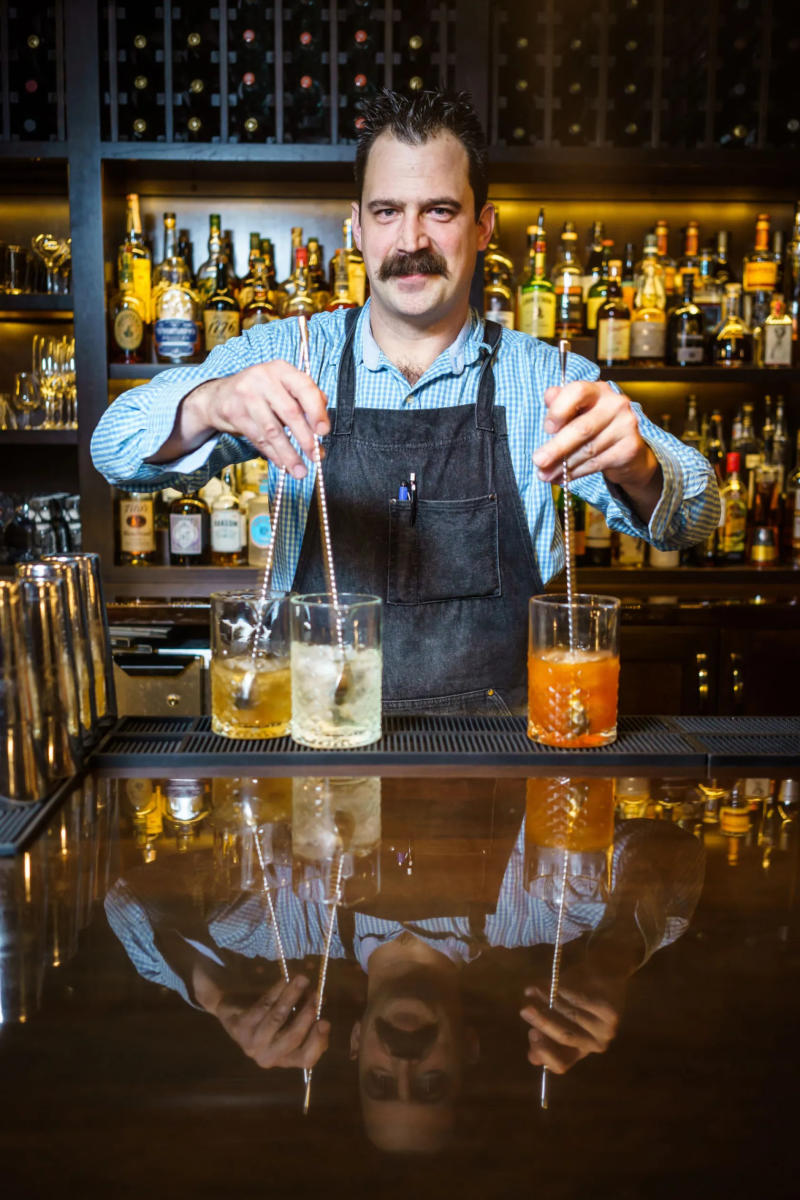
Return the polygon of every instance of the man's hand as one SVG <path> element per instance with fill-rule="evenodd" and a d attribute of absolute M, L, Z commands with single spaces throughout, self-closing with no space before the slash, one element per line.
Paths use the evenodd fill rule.
<path fill-rule="evenodd" d="M 173 429 L 167 441 L 147 461 L 151 463 L 169 462 L 190 452 L 216 433 L 223 432 L 246 437 L 262 455 L 278 467 L 285 467 L 296 479 L 307 475 L 307 468 L 289 440 L 286 430 L 293 435 L 306 455 L 311 458 L 314 452 L 314 435 L 324 436 L 331 430 L 327 414 L 327 397 L 307 374 L 282 359 L 251 366 L 235 374 L 201 384 L 186 396 L 179 407 Z"/>
<path fill-rule="evenodd" d="M 198 963 L 192 979 L 195 996 L 200 1004 L 218 1019 L 227 1033 L 260 1068 L 285 1067 L 310 1069 L 317 1063 L 328 1046 L 331 1025 L 326 1021 L 316 1021 L 316 998 L 313 993 L 306 995 L 301 1007 L 293 1015 L 292 1010 L 299 1005 L 309 986 L 309 979 L 300 974 L 287 984 L 282 979 L 271 987 L 262 998 L 248 1007 L 231 1002 Z"/>
<path fill-rule="evenodd" d="M 521 1016 L 531 1027 L 528 1034 L 528 1060 L 532 1065 L 545 1066 L 555 1074 L 563 1074 L 583 1058 L 592 1053 L 604 1053 L 616 1035 L 625 997 L 627 977 L 603 975 L 595 971 L 586 960 L 563 972 L 554 1008 L 548 1008 L 548 994 L 543 987 L 533 985 L 524 990 L 529 1003 L 521 1010 Z"/>
<path fill-rule="evenodd" d="M 548 482 L 558 482 L 565 458 L 572 478 L 578 478 L 601 471 L 607 480 L 623 489 L 641 518 L 647 522 L 659 500 L 662 488 L 662 472 L 653 452 L 640 436 L 637 417 L 628 398 L 616 392 L 605 382 L 574 381 L 562 388 L 550 387 L 543 396 L 548 409 L 544 429 L 552 437 L 533 456 L 540 478 Z"/>

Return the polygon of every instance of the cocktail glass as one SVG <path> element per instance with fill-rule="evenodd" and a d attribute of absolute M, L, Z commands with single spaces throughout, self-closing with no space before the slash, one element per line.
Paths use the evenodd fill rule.
<path fill-rule="evenodd" d="M 380 882 L 381 810 L 381 779 L 377 776 L 359 777 L 295 777 L 292 786 L 292 833 L 293 885 L 298 897 L 305 901 L 326 904 L 341 903 L 346 906 L 371 900 L 378 894 Z M 341 869 L 340 889 L 334 885 Z"/>
<path fill-rule="evenodd" d="M 47 271 L 47 294 L 59 293 L 60 286 L 58 274 L 58 268 L 70 250 L 66 240 L 50 233 L 41 233 L 34 236 L 31 241 L 32 248 L 44 263 Z"/>
<path fill-rule="evenodd" d="M 287 593 L 269 590 L 263 602 L 256 591 L 213 593 L 211 597 L 211 722 L 213 731 L 231 738 L 262 739 L 277 738 L 287 733 L 291 714 L 289 643 L 289 619 Z M 259 624 L 259 613 L 263 603 L 263 618 L 256 651 L 252 656 L 253 637 Z"/>
<path fill-rule="evenodd" d="M 561 901 L 583 903 L 606 903 L 608 896 L 614 829 L 614 779 L 557 777 L 553 778 L 532 778 L 527 781 L 526 802 L 524 876 L 526 889 L 531 895 L 557 906 Z"/>
<path fill-rule="evenodd" d="M 570 606 L 565 595 L 548 595 L 532 597 L 529 602 L 528 711 L 528 736 L 537 743 L 560 747 L 589 747 L 607 744 L 616 740 L 619 667 L 618 634 L 620 601 L 612 597 L 578 594 Z"/>
<path fill-rule="evenodd" d="M 315 748 L 341 749 L 362 746 L 377 741 L 381 735 L 381 694 L 382 672 L 381 632 L 382 601 L 376 595 L 340 594 L 336 606 L 328 594 L 291 596 L 292 736 L 298 743 Z"/>

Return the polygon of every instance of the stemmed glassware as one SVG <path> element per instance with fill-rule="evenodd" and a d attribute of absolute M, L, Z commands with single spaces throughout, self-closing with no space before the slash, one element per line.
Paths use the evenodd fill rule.
<path fill-rule="evenodd" d="M 77 428 L 77 399 L 75 381 L 75 341 L 71 336 L 59 339 L 37 334 L 33 340 L 33 373 L 38 382 L 45 413 L 40 429 L 50 429 Z"/>
<path fill-rule="evenodd" d="M 36 376 L 30 372 L 23 371 L 16 374 L 13 398 L 12 402 L 16 411 L 19 415 L 19 427 L 24 430 L 30 426 L 30 414 L 40 407 L 41 401 L 40 389 Z"/>
<path fill-rule="evenodd" d="M 32 238 L 31 244 L 34 251 L 44 263 L 47 271 L 47 294 L 54 294 L 59 293 L 61 289 L 59 274 L 59 269 L 70 255 L 71 251 L 71 239 L 62 239 L 50 233 L 39 233 Z"/>

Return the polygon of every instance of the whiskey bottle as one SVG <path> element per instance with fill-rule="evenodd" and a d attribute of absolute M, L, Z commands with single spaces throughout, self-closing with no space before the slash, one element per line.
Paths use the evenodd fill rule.
<path fill-rule="evenodd" d="M 738 367 L 750 361 L 752 349 L 752 338 L 751 331 L 739 314 L 739 302 L 742 288 L 737 284 L 727 284 L 726 289 L 726 308 L 722 322 L 713 335 L 712 346 L 712 357 L 715 365 L 727 367 Z"/>
<path fill-rule="evenodd" d="M 585 304 L 585 330 L 587 334 L 594 334 L 597 330 L 597 314 L 600 307 L 606 300 L 608 295 L 609 271 L 610 256 L 613 243 L 609 238 L 603 241 L 602 262 L 599 276 L 590 287 Z"/>
<path fill-rule="evenodd" d="M 217 264 L 217 273 L 216 286 L 204 307 L 203 314 L 205 345 L 207 353 L 231 338 L 240 335 L 241 311 L 229 285 L 225 259 L 220 259 Z"/>
<path fill-rule="evenodd" d="M 334 294 L 327 307 L 327 311 L 335 311 L 339 309 L 346 309 L 360 307 L 350 293 L 349 275 L 345 248 L 340 248 L 334 254 L 335 274 Z"/>
<path fill-rule="evenodd" d="M 669 226 L 666 220 L 660 219 L 656 222 L 655 231 L 659 263 L 663 272 L 666 300 L 666 305 L 668 312 L 679 299 L 678 292 L 679 279 L 677 274 L 675 261 L 669 254 L 668 246 Z"/>
<path fill-rule="evenodd" d="M 152 263 L 150 250 L 145 244 L 143 238 L 138 194 L 132 192 L 126 196 L 126 237 L 118 251 L 118 270 L 121 265 L 122 256 L 127 253 L 131 260 L 133 276 L 133 289 L 143 302 L 147 323 L 151 320 L 152 309 L 151 304 Z"/>
<path fill-rule="evenodd" d="M 748 539 L 748 560 L 761 566 L 777 562 L 779 557 L 780 517 L 778 483 L 779 473 L 777 468 L 767 463 L 762 462 L 756 467 L 751 529 Z"/>
<path fill-rule="evenodd" d="M 248 270 L 240 285 L 238 300 L 242 311 L 246 308 L 253 296 L 254 268 L 256 260 L 261 257 L 261 240 L 259 232 L 250 232 L 249 240 Z"/>
<path fill-rule="evenodd" d="M 175 213 L 164 213 L 164 258 L 156 270 L 157 283 L 153 292 L 154 340 L 157 359 L 161 362 L 183 363 L 196 361 L 199 353 L 200 333 L 199 309 L 196 296 L 192 288 L 188 268 L 176 251 Z"/>
<path fill-rule="evenodd" d="M 774 291 L 776 282 L 776 265 L 770 249 L 770 219 L 768 214 L 760 213 L 757 218 L 754 248 L 744 257 L 742 287 L 745 294 L 751 295 L 760 290 Z"/>
<path fill-rule="evenodd" d="M 727 455 L 726 466 L 726 481 L 720 490 L 721 510 L 718 547 L 718 556 L 721 563 L 741 563 L 745 560 L 748 506 L 745 489 L 739 477 L 740 457 L 738 452 L 732 451 Z"/>
<path fill-rule="evenodd" d="M 776 407 L 775 426 L 772 447 L 771 463 L 779 468 L 780 474 L 780 490 L 783 491 L 784 485 L 790 470 L 790 444 L 785 412 L 785 403 L 782 395 L 777 398 Z"/>
<path fill-rule="evenodd" d="M 735 277 L 730 264 L 728 250 L 729 235 L 727 230 L 719 230 L 716 235 L 716 243 L 713 264 L 713 271 L 716 282 L 724 288 L 725 284 L 736 281 Z"/>
<path fill-rule="evenodd" d="M 740 454 L 740 469 L 749 509 L 753 504 L 755 471 L 759 464 L 764 461 L 764 444 L 755 433 L 752 404 L 743 404 L 742 409 L 741 423 L 731 441 L 731 448 Z"/>
<path fill-rule="evenodd" d="M 152 492 L 120 491 L 117 495 L 116 505 L 117 511 L 118 561 L 120 565 L 140 566 L 153 564 L 156 559 L 156 545 L 154 520 L 155 498 Z"/>
<path fill-rule="evenodd" d="M 247 512 L 248 535 L 247 550 L 247 561 L 250 566 L 262 567 L 265 565 L 272 532 L 268 491 L 269 487 L 268 479 L 264 476 L 259 483 L 259 494 L 250 501 Z"/>
<path fill-rule="evenodd" d="M 512 292 L 507 282 L 506 275 L 500 264 L 495 263 L 490 269 L 484 288 L 484 313 L 487 320 L 494 321 L 508 329 L 514 329 L 514 302 Z"/>
<path fill-rule="evenodd" d="M 712 411 L 710 429 L 706 445 L 706 457 L 714 469 L 718 483 L 722 482 L 724 474 L 725 458 L 726 453 L 723 429 L 723 418 L 720 410 L 716 409 Z"/>
<path fill-rule="evenodd" d="M 308 274 L 308 251 L 306 247 L 301 246 L 296 249 L 296 266 L 292 282 L 293 293 L 289 297 L 283 314 L 287 317 L 295 317 L 303 315 L 310 319 L 313 314 L 318 311 L 316 302 L 310 290 Z"/>
<path fill-rule="evenodd" d="M 546 233 L 543 225 L 544 211 L 540 210 L 539 225 L 529 227 L 528 232 L 529 240 L 533 238 L 533 251 L 529 277 L 521 284 L 518 306 L 519 315 L 518 326 L 520 330 L 536 338 L 552 340 L 555 336 L 556 314 L 556 298 L 554 286 L 546 276 Z"/>
<path fill-rule="evenodd" d="M 754 360 L 759 367 L 791 367 L 793 358 L 792 321 L 786 312 L 785 303 L 781 295 L 773 295 L 770 313 L 761 325 L 753 332 L 754 346 Z"/>
<path fill-rule="evenodd" d="M 247 560 L 242 536 L 243 528 L 241 508 L 233 487 L 234 477 L 232 468 L 227 468 L 222 474 L 223 489 L 212 502 L 210 516 L 210 556 L 212 565 L 241 565 Z"/>
<path fill-rule="evenodd" d="M 556 305 L 556 321 L 555 336 L 559 338 L 570 338 L 580 335 L 583 331 L 583 293 L 582 289 L 583 273 L 576 254 L 577 234 L 572 221 L 566 221 L 562 229 L 560 255 L 551 274 L 551 280 L 554 286 Z"/>
<path fill-rule="evenodd" d="M 171 502 L 169 513 L 170 547 L 170 564 L 180 566 L 193 566 L 207 564 L 209 559 L 209 509 L 205 502 L 195 493 L 180 496 Z"/>
<path fill-rule="evenodd" d="M 242 329 L 246 330 L 256 325 L 266 324 L 279 318 L 279 314 L 270 296 L 267 280 L 266 265 L 263 258 L 259 256 L 255 259 L 251 269 L 252 285 L 251 289 L 252 295 L 248 303 L 242 311 Z"/>
<path fill-rule="evenodd" d="M 609 264 L 609 275 L 606 300 L 597 311 L 597 360 L 600 365 L 610 367 L 628 362 L 630 358 L 631 326 L 631 313 L 622 298 L 621 278 L 622 268 L 622 260 L 612 260 Z"/>
<path fill-rule="evenodd" d="M 681 440 L 684 444 L 700 451 L 701 439 L 698 417 L 697 401 L 695 394 L 690 394 L 687 399 L 686 413 Z"/>
<path fill-rule="evenodd" d="M 625 305 L 632 312 L 636 288 L 635 255 L 635 244 L 628 241 L 625 246 L 625 251 L 622 266 L 621 280 L 622 298 Z"/>
<path fill-rule="evenodd" d="M 112 352 L 112 360 L 116 362 L 135 363 L 146 361 L 147 357 L 148 314 L 143 299 L 135 292 L 133 266 L 130 254 L 126 252 L 122 256 L 119 274 L 119 289 L 109 302 L 109 316 Z"/>
<path fill-rule="evenodd" d="M 368 284 L 363 256 L 354 243 L 352 225 L 352 219 L 348 217 L 343 222 L 343 235 L 345 255 L 347 262 L 350 293 L 360 307 L 364 305 L 368 292 Z"/>
<path fill-rule="evenodd" d="M 294 294 L 296 283 L 296 261 L 297 250 L 303 246 L 303 231 L 302 227 L 291 227 L 291 234 L 290 261 L 289 273 L 286 279 L 281 285 L 288 299 Z"/>
<path fill-rule="evenodd" d="M 718 326 L 722 318 L 722 314 L 724 295 L 724 288 L 717 280 L 714 273 L 714 256 L 713 249 L 710 244 L 706 244 L 700 254 L 698 270 L 694 282 L 694 301 L 704 314 L 706 330 L 713 330 Z"/>
<path fill-rule="evenodd" d="M 211 213 L 209 219 L 208 259 L 197 269 L 195 281 L 200 303 L 203 308 L 217 286 L 217 268 L 220 261 L 224 261 L 220 213 Z"/>
<path fill-rule="evenodd" d="M 682 285 L 682 302 L 669 313 L 667 324 L 667 364 L 679 366 L 691 366 L 702 364 L 705 352 L 704 331 L 704 320 L 702 312 L 693 301 L 693 274 L 687 273 L 681 277 Z"/>
<path fill-rule="evenodd" d="M 586 502 L 573 491 L 570 492 L 570 500 L 572 519 L 572 550 L 575 566 L 583 566 L 586 561 Z M 565 518 L 563 489 L 559 485 L 554 485 L 554 491 L 557 510 L 562 529 L 565 529 Z"/>
<path fill-rule="evenodd" d="M 646 256 L 642 262 L 642 274 L 636 289 L 631 324 L 631 359 L 642 365 L 660 364 L 664 360 L 666 344 L 666 321 L 663 277 L 653 256 Z"/>
<path fill-rule="evenodd" d="M 687 224 L 684 233 L 684 251 L 677 265 L 677 271 L 680 275 L 688 273 L 698 275 L 700 265 L 699 248 L 699 229 L 697 221 L 691 220 Z"/>
<path fill-rule="evenodd" d="M 323 253 L 318 238 L 310 236 L 307 243 L 308 259 L 309 290 L 314 298 L 318 311 L 324 311 L 332 297 L 328 288 L 323 263 Z"/>
<path fill-rule="evenodd" d="M 582 280 L 582 297 L 585 304 L 590 290 L 603 273 L 604 259 L 603 253 L 604 241 L 604 225 L 602 221 L 594 221 L 590 233 L 590 239 L 587 247 L 586 262 Z"/>
<path fill-rule="evenodd" d="M 493 271 L 507 287 L 512 288 L 514 271 L 512 259 L 500 248 L 500 214 L 499 207 L 495 205 L 495 220 L 491 237 L 484 255 L 484 279 L 487 283 Z"/>
<path fill-rule="evenodd" d="M 611 532 L 601 511 L 587 504 L 585 511 L 585 562 L 586 566 L 603 567 L 610 567 L 612 562 L 611 541 Z"/>

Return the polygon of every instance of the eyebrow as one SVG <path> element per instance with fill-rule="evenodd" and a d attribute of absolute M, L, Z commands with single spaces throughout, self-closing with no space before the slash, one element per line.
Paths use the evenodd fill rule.
<path fill-rule="evenodd" d="M 427 200 L 422 203 L 421 207 L 426 208 L 442 206 L 448 206 L 458 211 L 463 207 L 460 201 L 448 196 L 443 197 L 437 197 Z M 388 199 L 376 199 L 369 202 L 367 208 L 373 212 L 383 208 L 395 208 L 400 209 L 404 207 L 403 203 L 397 200 Z"/>

